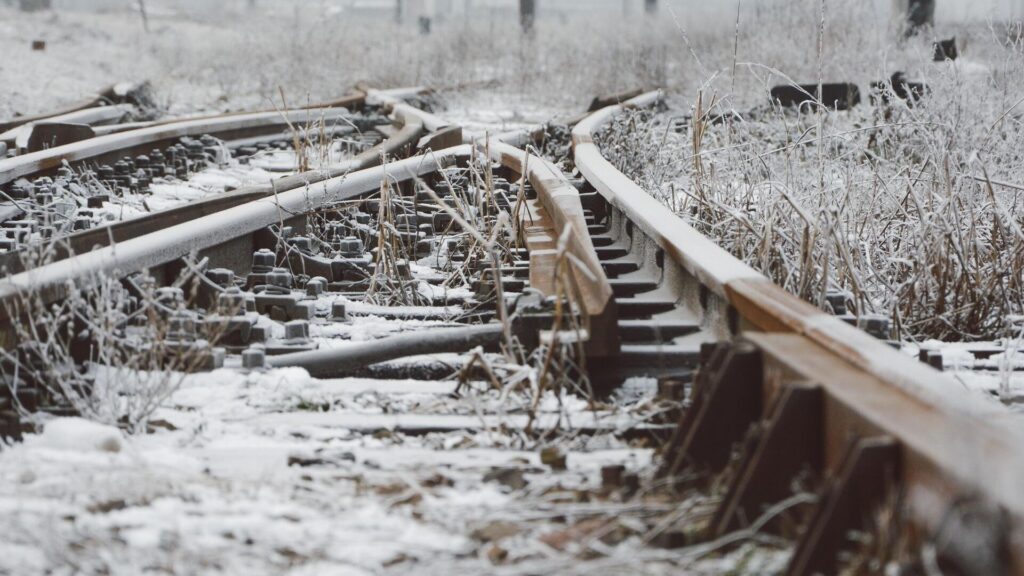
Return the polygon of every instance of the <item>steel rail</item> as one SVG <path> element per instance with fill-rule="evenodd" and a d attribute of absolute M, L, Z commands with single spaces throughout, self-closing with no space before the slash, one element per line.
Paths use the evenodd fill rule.
<path fill-rule="evenodd" d="M 211 265 L 243 270 L 248 268 L 256 232 L 317 210 L 379 190 L 382 181 L 402 182 L 434 172 L 471 155 L 470 146 L 461 146 L 350 173 L 244 203 L 118 243 L 35 268 L 0 280 L 0 317 L 6 320 L 9 311 L 17 309 L 17 300 L 27 294 L 34 294 L 49 304 L 67 296 L 69 290 L 87 286 L 106 276 L 122 277 L 147 269 L 158 276 L 161 267 L 191 254 L 210 258 Z M 4 330 L 5 345 L 9 345 L 9 334 Z M 11 323 L 3 320 L 2 325 L 9 328 Z"/>
<path fill-rule="evenodd" d="M 531 136 L 530 132 L 514 131 L 489 138 L 484 135 L 448 130 L 455 126 L 437 116 L 404 103 L 403 98 L 422 93 L 422 89 L 405 89 L 394 91 L 379 91 L 367 88 L 368 101 L 385 105 L 401 113 L 417 118 L 436 134 L 448 134 L 451 140 L 439 144 L 449 144 L 460 140 L 483 149 L 505 168 L 527 180 L 537 194 L 537 202 L 527 202 L 527 209 L 522 215 L 524 241 L 530 254 L 530 286 L 548 296 L 556 296 L 560 261 L 567 261 L 571 286 L 566 287 L 578 301 L 582 314 L 587 318 L 588 332 L 585 336 L 588 358 L 594 360 L 614 357 L 618 353 L 620 344 L 617 330 L 614 291 L 601 265 L 600 259 L 587 231 L 587 224 L 578 191 L 559 168 L 544 158 L 532 155 L 508 142 L 520 143 Z M 559 251 L 559 241 L 564 234 L 566 238 L 565 255 Z"/>
<path fill-rule="evenodd" d="M 264 109 L 255 111 L 239 111 L 216 114 L 204 114 L 156 120 L 97 126 L 95 130 L 97 136 L 107 135 L 126 131 L 165 125 L 186 121 L 191 121 L 221 118 L 261 112 L 269 113 L 281 111 L 274 109 Z M 347 108 L 352 111 L 362 109 L 365 103 L 365 92 L 357 89 L 347 95 L 340 98 L 328 101 L 291 106 L 287 109 L 298 110 L 305 110 L 335 108 Z"/>
<path fill-rule="evenodd" d="M 170 145 L 183 137 L 192 137 L 208 134 L 224 140 L 235 140 L 278 132 L 284 137 L 294 125 L 303 126 L 307 123 L 321 121 L 326 122 L 339 121 L 350 113 L 347 109 L 341 107 L 316 110 L 308 109 L 242 114 L 205 119 L 189 120 L 96 137 L 86 140 L 18 156 L 0 161 L 0 187 L 20 178 L 47 173 L 61 167 L 64 162 L 74 163 L 88 160 L 98 162 L 118 159 L 123 155 L 134 155 L 138 153 L 148 153 L 152 148 Z"/>
<path fill-rule="evenodd" d="M 684 269 L 695 288 L 706 290 L 705 305 L 700 306 L 706 326 L 717 335 L 727 336 L 738 331 L 729 326 L 729 307 L 734 311 L 747 327 L 762 331 L 799 333 L 879 378 L 888 380 L 911 393 L 930 397 L 942 404 L 952 395 L 957 411 L 977 410 L 983 413 L 991 412 L 991 403 L 978 401 L 973 395 L 963 394 L 963 387 L 948 377 L 894 350 L 879 340 L 790 294 L 698 232 L 618 170 L 603 157 L 593 138 L 594 133 L 626 109 L 649 107 L 661 97 L 657 92 L 643 95 L 621 105 L 607 107 L 578 124 L 573 131 L 573 153 L 576 166 L 591 185 L 631 223 L 637 226 L 672 260 Z"/>
<path fill-rule="evenodd" d="M 168 209 L 74 233 L 57 241 L 48 257 L 52 260 L 59 260 L 100 247 L 129 240 L 166 227 L 184 223 L 235 206 L 274 194 L 317 183 L 378 165 L 384 158 L 402 158 L 414 151 L 418 140 L 424 133 L 424 127 L 418 116 L 399 111 L 394 114 L 394 121 L 399 127 L 398 131 L 379 144 L 349 160 L 327 167 L 277 179 L 265 184 L 248 186 L 229 192 Z M 6 270 L 9 274 L 24 271 L 21 255 L 16 251 L 0 255 L 0 270 Z"/>
<path fill-rule="evenodd" d="M 44 123 L 76 124 L 94 127 L 116 124 L 130 117 L 135 110 L 134 106 L 130 104 L 116 104 L 112 105 L 88 108 L 35 121 L 13 128 L 0 134 L 0 142 L 11 148 L 12 144 L 19 152 L 27 148 L 29 139 L 36 125 Z"/>
<path fill-rule="evenodd" d="M 4 121 L 0 121 L 0 134 L 23 125 L 35 122 L 47 120 L 57 116 L 62 116 L 72 113 L 92 108 L 100 107 L 106 104 L 122 102 L 130 96 L 137 86 L 129 83 L 119 83 L 111 86 L 94 95 L 55 111 L 51 112 L 19 117 Z"/>
<path fill-rule="evenodd" d="M 486 146 L 492 156 L 496 157 L 504 167 L 526 177 L 537 195 L 537 204 L 528 203 L 529 212 L 522 215 L 523 233 L 530 255 L 530 285 L 547 295 L 556 295 L 561 263 L 566 262 L 571 285 L 565 288 L 577 302 L 588 321 L 587 348 L 588 359 L 603 359 L 613 357 L 619 352 L 620 344 L 616 321 L 617 315 L 614 291 L 601 265 L 600 259 L 588 233 L 588 226 L 578 191 L 559 168 L 544 158 L 530 155 L 525 151 L 494 138 L 486 141 Z"/>
<path fill-rule="evenodd" d="M 747 426 L 760 423 L 763 432 L 757 448 L 742 465 L 717 528 L 719 535 L 735 524 L 734 512 L 761 487 L 791 480 L 762 458 L 797 450 L 810 439 L 809 459 L 819 462 L 830 478 L 812 524 L 804 533 L 789 572 L 810 573 L 836 560 L 824 557 L 835 543 L 834 517 L 857 482 L 873 481 L 887 469 L 905 494 L 913 523 L 935 530 L 958 497 L 971 494 L 997 506 L 1012 516 L 1012 564 L 1018 574 L 1023 567 L 1020 524 L 1024 514 L 1024 461 L 1022 428 L 1006 408 L 970 393 L 957 382 L 788 293 L 702 235 L 614 167 L 595 144 L 595 134 L 628 109 L 647 107 L 658 101 L 659 93 L 650 93 L 598 111 L 577 124 L 572 133 L 573 159 L 578 170 L 608 204 L 610 227 L 639 254 L 664 253 L 661 284 L 669 286 L 680 304 L 696 317 L 711 340 L 738 338 L 736 346 L 717 348 L 703 371 L 694 410 L 683 418 L 673 448 L 679 461 L 708 462 L 700 449 L 715 441 L 727 455 L 730 446 L 725 437 L 741 442 Z M 814 399 L 784 424 L 783 415 L 807 389 Z M 893 468 L 872 467 L 870 455 L 878 456 Z M 789 429 L 789 448 L 772 446 Z M 774 467 L 793 471 L 776 461 Z M 731 424 L 743 429 L 728 431 Z"/>

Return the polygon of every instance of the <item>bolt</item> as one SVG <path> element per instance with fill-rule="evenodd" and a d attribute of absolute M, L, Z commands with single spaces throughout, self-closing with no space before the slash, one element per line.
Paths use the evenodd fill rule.
<path fill-rule="evenodd" d="M 435 212 L 432 217 L 432 226 L 435 234 L 439 234 L 444 232 L 449 229 L 454 219 L 451 215 L 445 212 Z"/>
<path fill-rule="evenodd" d="M 249 342 L 265 342 L 269 337 L 269 327 L 264 325 L 255 325 L 250 330 L 250 335 Z"/>
<path fill-rule="evenodd" d="M 326 236 L 328 240 L 337 241 L 343 239 L 347 236 L 347 226 L 344 222 L 336 221 L 332 221 L 327 224 Z"/>
<path fill-rule="evenodd" d="M 337 322 L 343 322 L 348 320 L 347 314 L 346 301 L 337 300 L 332 303 L 331 314 L 331 320 Z"/>
<path fill-rule="evenodd" d="M 12 198 L 16 200 L 28 199 L 30 197 L 32 188 L 28 181 L 20 180 L 13 185 L 11 193 Z"/>
<path fill-rule="evenodd" d="M 173 287 L 161 287 L 156 290 L 155 295 L 157 302 L 169 308 L 175 309 L 184 305 L 185 299 L 183 290 L 181 288 Z"/>
<path fill-rule="evenodd" d="M 309 322 L 305 320 L 295 320 L 285 323 L 285 340 L 307 340 L 309 337 Z"/>
<path fill-rule="evenodd" d="M 639 475 L 633 472 L 628 472 L 623 475 L 623 490 L 626 495 L 631 496 L 640 490 L 640 482 Z"/>
<path fill-rule="evenodd" d="M 624 465 L 608 465 L 601 468 L 602 487 L 608 489 L 616 489 L 623 486 L 623 479 L 626 469 Z"/>
<path fill-rule="evenodd" d="M 540 459 L 542 463 L 552 468 L 552 470 L 566 470 L 567 466 L 567 457 L 558 446 L 549 446 L 542 449 L 540 455 Z"/>
<path fill-rule="evenodd" d="M 182 143 L 185 148 L 187 157 L 191 160 L 196 161 L 200 161 L 204 159 L 204 147 L 202 143 L 195 140 L 190 139 Z"/>
<path fill-rule="evenodd" d="M 404 260 L 398 260 L 396 263 L 396 271 L 400 279 L 410 280 L 412 276 L 410 268 L 408 261 Z"/>
<path fill-rule="evenodd" d="M 277 259 L 275 253 L 267 249 L 259 249 L 253 254 L 252 269 L 254 273 L 265 273 L 271 271 L 276 264 Z"/>
<path fill-rule="evenodd" d="M 826 301 L 830 306 L 834 315 L 840 316 L 847 314 L 847 293 L 840 291 L 829 291 L 826 295 Z"/>
<path fill-rule="evenodd" d="M 341 255 L 348 258 L 359 257 L 364 253 L 364 247 L 362 242 L 358 237 L 349 236 L 338 242 L 338 250 Z"/>
<path fill-rule="evenodd" d="M 234 281 L 234 274 L 232 270 L 224 268 L 216 268 L 208 271 L 206 275 L 209 280 L 218 286 L 226 288 L 232 285 Z"/>
<path fill-rule="evenodd" d="M 671 402 L 681 402 L 685 399 L 686 382 L 677 378 L 669 377 L 659 378 L 657 383 L 658 391 L 657 396 L 659 399 Z"/>
<path fill-rule="evenodd" d="M 265 364 L 265 350 L 258 348 L 250 348 L 242 352 L 242 362 L 243 368 L 251 370 L 256 370 L 264 368 Z"/>
<path fill-rule="evenodd" d="M 232 286 L 218 295 L 217 304 L 218 311 L 223 314 L 243 314 L 246 309 L 246 298 L 244 293 L 237 287 Z"/>
<path fill-rule="evenodd" d="M 315 277 L 307 281 L 306 288 L 307 295 L 313 297 L 317 297 L 323 294 L 326 290 L 328 284 L 326 279 L 322 277 Z"/>
<path fill-rule="evenodd" d="M 266 274 L 266 281 L 267 285 L 283 289 L 289 290 L 292 288 L 294 279 L 291 273 L 287 269 L 281 268 L 274 268 Z"/>
<path fill-rule="evenodd" d="M 879 339 L 888 339 L 890 335 L 890 321 L 887 317 L 875 315 L 864 315 L 858 318 L 857 324 L 858 328 Z"/>
<path fill-rule="evenodd" d="M 196 325 L 194 317 L 186 312 L 182 311 L 174 314 L 170 317 L 168 325 L 167 339 L 174 341 L 191 341 L 195 340 L 196 334 Z"/>
<path fill-rule="evenodd" d="M 415 214 L 410 214 L 405 213 L 396 215 L 396 228 L 402 231 L 414 231 L 418 229 L 418 216 Z"/>
<path fill-rule="evenodd" d="M 286 241 L 288 245 L 296 249 L 300 252 L 306 254 L 312 253 L 312 242 L 310 238 L 302 236 L 297 236 L 290 238 Z"/>

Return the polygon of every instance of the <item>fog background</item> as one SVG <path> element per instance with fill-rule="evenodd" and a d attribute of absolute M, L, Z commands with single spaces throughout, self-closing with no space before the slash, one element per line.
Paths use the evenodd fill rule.
<path fill-rule="evenodd" d="M 752 14 L 758 9 L 768 8 L 781 0 L 659 0 L 665 15 L 674 15 L 683 25 L 693 25 L 703 22 L 729 20 L 735 19 L 738 2 L 742 2 L 742 13 Z M 1014 19 L 1024 18 L 1024 0 L 937 0 L 936 23 Z M 537 0 L 540 18 L 564 17 L 583 12 L 589 15 L 606 14 L 610 17 L 619 17 L 630 12 L 636 15 L 642 12 L 643 0 Z M 346 12 L 358 16 L 372 16 L 375 11 L 386 16 L 394 12 L 394 0 L 257 0 L 258 9 L 265 11 L 291 10 L 297 2 L 309 6 L 321 5 L 331 13 Z M 467 5 L 477 12 L 498 11 L 515 11 L 518 0 L 406 0 L 409 10 L 430 13 L 462 13 Z M 240 9 L 247 8 L 248 0 L 146 0 L 153 11 L 176 9 L 198 14 L 211 10 L 222 10 L 236 5 Z M 54 5 L 61 9 L 72 10 L 113 10 L 132 9 L 136 0 L 54 0 Z M 845 2 L 869 2 L 877 10 L 881 19 L 889 19 L 894 3 L 901 0 L 840 0 Z M 829 4 L 834 6 L 839 0 L 830 0 Z M 0 0 L 14 3 L 15 0 Z"/>

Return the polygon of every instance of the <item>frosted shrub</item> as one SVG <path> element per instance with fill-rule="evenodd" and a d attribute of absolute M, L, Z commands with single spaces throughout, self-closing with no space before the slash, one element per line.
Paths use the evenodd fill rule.
<path fill-rule="evenodd" d="M 894 72 L 887 61 L 918 62 L 916 75 L 928 84 L 931 92 L 915 105 L 899 100 L 887 108 L 866 102 L 849 112 L 783 110 L 770 102 L 765 91 L 746 108 L 738 108 L 721 79 L 713 79 L 704 89 L 723 88 L 725 96 L 701 95 L 688 118 L 649 118 L 639 113 L 624 116 L 600 139 L 604 150 L 614 163 L 704 233 L 790 291 L 824 308 L 827 291 L 845 290 L 854 312 L 890 314 L 897 337 L 972 340 L 1006 336 L 1006 320 L 1024 311 L 1024 234 L 1021 229 L 1024 190 L 1022 102 L 1024 87 L 1024 54 L 1003 26 L 962 31 L 970 49 L 965 61 L 932 63 L 923 38 L 860 55 L 877 66 L 877 80 Z M 833 52 L 831 41 L 843 43 L 848 28 L 864 24 L 840 19 L 827 21 L 821 37 L 826 61 Z M 747 69 L 767 86 L 786 82 L 786 76 L 813 83 L 804 65 L 804 73 L 765 72 L 769 67 L 747 65 Z M 871 68 L 862 64 L 852 73 L 853 78 Z"/>

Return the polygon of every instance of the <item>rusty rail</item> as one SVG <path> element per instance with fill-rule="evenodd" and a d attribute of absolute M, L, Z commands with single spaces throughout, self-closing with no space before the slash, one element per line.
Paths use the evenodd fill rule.
<path fill-rule="evenodd" d="M 251 255 L 261 240 L 255 236 L 265 228 L 283 222 L 287 224 L 315 210 L 377 191 L 382 181 L 403 182 L 435 171 L 469 155 L 471 151 L 467 145 L 353 172 L 276 194 L 272 197 L 260 197 L 126 240 L 115 245 L 103 247 L 0 279 L 0 325 L 10 328 L 7 311 L 16 309 L 16 300 L 26 293 L 36 294 L 46 302 L 54 302 L 65 297 L 70 287 L 83 287 L 111 273 L 120 277 L 147 269 L 160 281 L 173 274 L 166 267 L 191 254 L 210 259 L 210 266 L 249 270 Z M 3 345 L 9 345 L 10 334 L 5 328 Z"/>
<path fill-rule="evenodd" d="M 377 91 L 367 88 L 368 100 L 389 106 L 398 113 L 417 118 L 435 134 L 435 138 L 421 144 L 422 149 L 437 149 L 464 141 L 486 149 L 495 160 L 512 173 L 525 177 L 537 194 L 537 200 L 528 200 L 520 216 L 523 241 L 530 254 L 530 286 L 549 296 L 556 296 L 559 280 L 559 265 L 564 261 L 568 263 L 567 291 L 576 299 L 587 328 L 586 338 L 588 359 L 599 361 L 614 357 L 620 348 L 613 290 L 602 268 L 599 258 L 587 232 L 587 225 L 578 191 L 559 168 L 544 158 L 532 155 L 508 142 L 520 143 L 525 136 L 520 130 L 489 138 L 475 134 L 464 134 L 460 126 L 453 125 L 434 115 L 404 103 L 403 97 L 420 94 L 422 90 Z M 559 240 L 565 234 L 565 255 L 559 251 Z"/>
<path fill-rule="evenodd" d="M 109 87 L 92 96 L 87 97 L 82 100 L 52 112 L 18 117 L 0 122 L 0 133 L 6 132 L 14 128 L 35 122 L 51 119 L 58 116 L 62 116 L 88 109 L 100 107 L 109 104 L 125 102 L 139 86 L 128 83 L 121 83 Z"/>
<path fill-rule="evenodd" d="M 786 292 L 694 230 L 603 158 L 593 135 L 627 109 L 651 106 L 660 98 L 655 92 L 595 112 L 573 129 L 573 158 L 584 178 L 607 203 L 609 227 L 637 253 L 663 255 L 660 283 L 700 322 L 706 341 L 720 343 L 702 348 L 704 362 L 695 385 L 692 406 L 682 418 L 662 472 L 670 476 L 685 469 L 725 470 L 733 446 L 746 446 L 728 492 L 710 528 L 711 537 L 722 535 L 757 517 L 765 505 L 783 500 L 799 467 L 810 464 L 825 478 L 809 523 L 803 531 L 788 572 L 792 574 L 833 573 L 848 529 L 864 527 L 867 513 L 897 495 L 905 505 L 919 540 L 940 531 L 964 502 L 980 502 L 1010 515 L 1012 528 L 985 552 L 998 556 L 1008 550 L 1007 563 L 1015 573 L 1022 573 L 1021 519 L 1024 515 L 1024 457 L 1020 450 L 1024 437 L 1010 412 L 967 391 L 955 381 Z M 753 440 L 747 439 L 748 429 L 758 430 Z"/>
<path fill-rule="evenodd" d="M 288 111 L 235 114 L 210 118 L 191 119 L 100 136 L 86 140 L 6 159 L 0 161 L 0 186 L 6 185 L 20 178 L 37 175 L 42 175 L 55 170 L 67 162 L 72 163 L 86 161 L 102 162 L 116 160 L 122 156 L 147 153 L 155 147 L 164 147 L 174 143 L 181 138 L 208 134 L 224 140 L 237 140 L 276 133 L 287 134 L 293 126 L 303 126 L 308 122 L 322 121 L 327 122 L 336 121 L 349 114 L 348 109 L 341 105 L 332 108 L 314 109 L 297 109 Z M 362 106 L 364 97 L 361 93 L 350 97 L 349 102 Z"/>
<path fill-rule="evenodd" d="M 588 360 L 613 358 L 619 351 L 619 342 L 616 307 L 613 290 L 587 231 L 588 227 L 578 191 L 559 168 L 549 161 L 502 142 L 495 138 L 485 142 L 491 154 L 497 158 L 503 166 L 525 177 L 536 191 L 537 200 L 526 202 L 526 208 L 520 216 L 523 238 L 530 255 L 530 286 L 547 295 L 556 295 L 559 282 L 567 281 L 571 285 L 564 288 L 576 301 L 586 322 Z M 560 278 L 563 261 L 569 278 Z"/>
<path fill-rule="evenodd" d="M 91 136 L 95 136 L 96 127 L 115 124 L 130 118 L 136 109 L 132 104 L 116 104 L 112 105 L 88 108 L 31 122 L 17 127 L 0 134 L 0 142 L 9 148 L 14 148 L 19 153 L 23 153 L 27 150 L 31 151 L 31 140 L 37 126 L 57 124 L 65 125 L 86 126 L 90 128 Z"/>
<path fill-rule="evenodd" d="M 126 241 L 164 228 L 181 224 L 236 206 L 271 195 L 318 183 L 378 165 L 385 158 L 402 158 L 413 152 L 426 129 L 418 116 L 399 110 L 392 115 L 397 131 L 381 143 L 349 160 L 330 167 L 281 178 L 266 184 L 250 186 L 169 209 L 75 233 L 61 239 L 51 252 L 50 259 L 56 261 L 114 243 Z M 15 274 L 24 270 L 22 260 L 18 252 L 0 254 L 0 269 Z M 208 134 L 215 127 L 202 120 L 189 120 L 189 130 Z M 270 117 L 268 113 L 260 113 L 260 117 L 271 122 L 273 126 L 259 130 L 278 130 L 281 116 Z M 350 100 L 355 105 L 362 107 L 365 96 L 361 93 Z M 129 135 L 123 142 L 135 147 L 140 138 Z M 213 117 L 212 120 L 223 126 L 218 120 L 223 117 Z M 83 147 L 94 143 L 90 141 L 80 143 Z M 55 154 L 58 158 L 63 153 L 55 148 Z M 200 126 L 212 129 L 203 131 Z M 235 114 L 232 118 L 246 115 Z M 331 104 L 344 102 L 340 100 Z"/>

